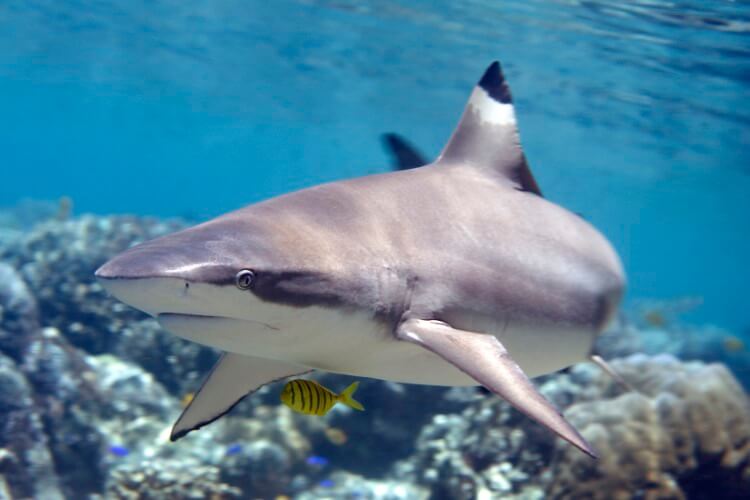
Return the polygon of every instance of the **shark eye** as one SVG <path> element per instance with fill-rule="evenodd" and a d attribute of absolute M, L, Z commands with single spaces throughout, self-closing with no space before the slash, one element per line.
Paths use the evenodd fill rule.
<path fill-rule="evenodd" d="M 236 274 L 235 279 L 235 283 L 238 288 L 242 290 L 250 289 L 253 285 L 255 278 L 254 272 L 248 269 L 243 269 Z"/>

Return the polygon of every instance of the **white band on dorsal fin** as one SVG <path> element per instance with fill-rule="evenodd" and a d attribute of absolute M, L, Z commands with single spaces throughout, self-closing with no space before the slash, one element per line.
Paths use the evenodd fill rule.
<path fill-rule="evenodd" d="M 468 105 L 476 109 L 482 120 L 497 125 L 516 125 L 516 118 L 513 104 L 500 102 L 494 99 L 480 86 L 476 86 L 471 94 Z"/>

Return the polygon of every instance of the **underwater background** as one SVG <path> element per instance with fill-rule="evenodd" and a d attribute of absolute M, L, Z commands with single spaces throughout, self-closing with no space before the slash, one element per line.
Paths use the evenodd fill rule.
<path fill-rule="evenodd" d="M 8 0 L 0 6 L 0 498 L 750 498 L 750 352 L 750 309 L 747 298 L 750 246 L 750 3 L 743 1 L 293 1 L 138 1 Z M 95 268 L 131 245 L 271 196 L 323 182 L 390 170 L 392 160 L 382 145 L 382 133 L 400 133 L 433 159 L 456 124 L 471 89 L 486 66 L 500 59 L 514 95 L 523 145 L 535 176 L 547 198 L 583 215 L 609 238 L 624 261 L 629 289 L 620 315 L 596 346 L 636 390 L 625 391 L 589 363 L 535 381 L 603 456 L 595 463 L 557 440 L 502 401 L 475 390 L 410 386 L 364 379 L 357 394 L 366 412 L 333 411 L 324 418 L 296 415 L 278 403 L 279 386 L 271 386 L 243 402 L 230 416 L 172 445 L 165 434 L 218 354 L 165 333 L 144 315 L 112 300 L 92 279 Z M 352 380 L 323 374 L 319 380 L 336 391 Z"/>

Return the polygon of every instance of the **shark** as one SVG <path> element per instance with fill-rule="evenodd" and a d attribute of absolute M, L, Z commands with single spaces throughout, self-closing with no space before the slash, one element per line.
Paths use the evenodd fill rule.
<path fill-rule="evenodd" d="M 616 313 L 626 282 L 620 259 L 608 240 L 586 220 L 543 197 L 522 149 L 511 91 L 498 61 L 489 66 L 473 90 L 455 130 L 435 162 L 415 167 L 424 160 L 410 153 L 403 170 L 321 184 L 256 203 L 195 226 L 132 247 L 103 264 L 95 273 L 101 285 L 119 300 L 154 317 L 166 330 L 187 339 L 224 352 L 171 430 L 172 441 L 225 415 L 242 399 L 268 383 L 315 370 L 413 384 L 484 387 L 593 458 L 595 449 L 536 388 L 530 378 L 560 370 L 590 357 L 595 340 Z"/>

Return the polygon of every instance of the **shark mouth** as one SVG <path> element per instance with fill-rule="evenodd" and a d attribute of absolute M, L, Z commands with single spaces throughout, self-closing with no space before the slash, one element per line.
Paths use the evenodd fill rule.
<path fill-rule="evenodd" d="M 287 339 L 280 328 L 258 321 L 221 316 L 175 313 L 163 313 L 158 315 L 156 319 L 162 327 L 178 336 L 190 341 L 220 350 L 249 356 L 282 355 Z M 271 345 L 276 346 L 269 351 Z"/>
<path fill-rule="evenodd" d="M 156 318 L 159 323 L 167 329 L 171 331 L 171 327 L 179 327 L 187 324 L 209 326 L 214 327 L 223 323 L 236 324 L 245 328 L 261 328 L 274 331 L 279 331 L 280 329 L 269 324 L 260 321 L 242 318 L 235 318 L 222 316 L 195 314 L 165 312 L 157 314 Z"/>
<path fill-rule="evenodd" d="M 155 317 L 162 327 L 180 337 L 207 346 L 233 352 L 247 353 L 249 347 L 247 342 L 249 334 L 266 336 L 276 334 L 280 329 L 271 325 L 258 321 L 219 316 L 173 313 L 161 313 Z"/>

